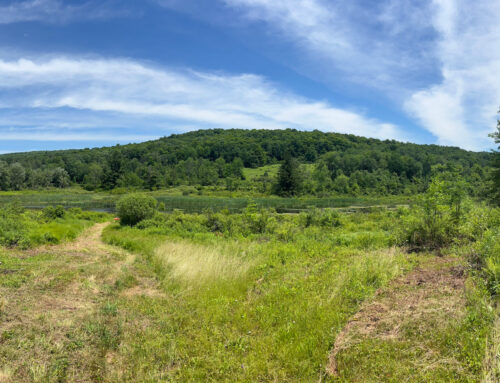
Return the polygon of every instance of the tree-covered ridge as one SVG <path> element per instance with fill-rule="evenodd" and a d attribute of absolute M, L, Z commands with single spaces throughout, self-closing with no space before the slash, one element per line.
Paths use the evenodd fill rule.
<path fill-rule="evenodd" d="M 424 189 L 431 173 L 449 170 L 459 171 L 476 188 L 481 188 L 491 159 L 491 153 L 468 152 L 459 148 L 386 141 L 336 133 L 325 133 L 318 131 L 307 132 L 292 130 L 232 130 L 214 129 L 178 134 L 145 143 L 90 149 L 6 154 L 0 157 L 0 189 L 36 188 L 49 186 L 64 187 L 71 183 L 81 185 L 90 190 L 123 187 L 131 187 L 151 189 L 182 185 L 216 185 L 230 190 L 253 189 L 266 193 L 278 190 L 270 187 L 276 180 L 270 180 L 267 174 L 258 179 L 244 181 L 243 167 L 252 168 L 281 163 L 288 155 L 302 164 L 314 164 L 302 168 L 301 192 L 311 194 L 332 193 L 368 193 L 395 194 L 416 192 Z"/>

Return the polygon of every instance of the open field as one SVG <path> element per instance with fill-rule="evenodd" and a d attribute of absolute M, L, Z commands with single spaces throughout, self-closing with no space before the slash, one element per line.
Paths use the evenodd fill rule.
<path fill-rule="evenodd" d="M 402 212 L 380 210 L 367 213 L 342 214 L 329 210 L 316 210 L 296 215 L 278 214 L 250 207 L 242 213 L 159 214 L 133 228 L 104 223 L 93 224 L 76 240 L 22 250 L 16 247 L 0 249 L 0 382 L 401 382 L 465 382 L 496 381 L 498 340 L 492 299 L 481 279 L 469 271 L 464 244 L 436 252 L 409 253 L 396 246 L 396 229 Z"/>

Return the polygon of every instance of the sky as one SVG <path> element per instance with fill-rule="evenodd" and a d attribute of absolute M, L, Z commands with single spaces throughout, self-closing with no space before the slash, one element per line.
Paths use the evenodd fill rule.
<path fill-rule="evenodd" d="M 455 146 L 476 151 L 493 149 L 493 142 L 487 135 L 495 130 L 500 99 L 500 1 L 486 0 L 90 0 L 0 0 L 0 153 L 104 146 L 144 141 L 193 130 L 215 128 L 318 130 L 409 142 Z"/>

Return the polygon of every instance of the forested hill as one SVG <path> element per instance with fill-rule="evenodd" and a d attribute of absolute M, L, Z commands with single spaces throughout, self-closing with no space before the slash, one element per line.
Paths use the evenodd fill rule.
<path fill-rule="evenodd" d="M 472 183 L 481 184 L 490 161 L 490 152 L 469 152 L 459 148 L 384 141 L 337 133 L 307 132 L 292 130 L 230 130 L 214 129 L 178 134 L 142 143 L 90 149 L 4 154 L 0 158 L 0 190 L 47 187 L 65 187 L 71 184 L 79 184 L 90 190 L 97 189 L 112 189 L 118 187 L 157 188 L 181 185 L 219 186 L 227 189 L 250 188 L 249 180 L 244 181 L 242 167 L 253 168 L 280 163 L 288 154 L 302 164 L 313 164 L 302 168 L 302 192 L 310 194 L 321 193 L 363 193 L 371 192 L 395 194 L 418 191 L 433 172 L 452 170 L 459 172 Z M 272 192 L 272 179 L 252 180 L 264 184 L 262 192 Z M 266 173 L 263 177 L 272 177 Z"/>

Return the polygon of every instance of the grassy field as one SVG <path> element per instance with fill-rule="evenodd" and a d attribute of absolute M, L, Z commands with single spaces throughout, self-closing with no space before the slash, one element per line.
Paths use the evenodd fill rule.
<path fill-rule="evenodd" d="M 249 206 L 240 214 L 218 213 L 190 214 L 182 213 L 160 214 L 131 228 L 101 222 L 87 229 L 76 241 L 26 250 L 17 247 L 0 249 L 0 382 L 403 382 L 479 382 L 485 376 L 494 382 L 498 337 L 494 331 L 494 303 L 483 279 L 469 270 L 465 254 L 468 245 L 458 244 L 439 252 L 408 253 L 395 245 L 401 212 L 384 210 L 344 214 L 329 210 L 312 210 L 297 215 L 279 214 Z"/>

